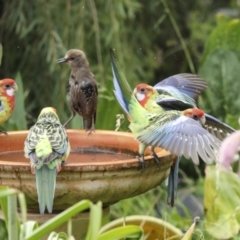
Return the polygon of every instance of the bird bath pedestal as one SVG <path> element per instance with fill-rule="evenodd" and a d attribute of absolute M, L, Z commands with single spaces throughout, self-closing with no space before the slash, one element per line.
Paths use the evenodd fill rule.
<path fill-rule="evenodd" d="M 146 151 L 146 170 L 142 173 L 141 166 L 136 157 L 138 153 L 138 143 L 134 139 L 132 134 L 128 133 L 109 131 L 102 131 L 98 130 L 90 135 L 83 130 L 68 130 L 67 132 L 71 147 L 71 152 L 66 163 L 58 174 L 54 202 L 53 213 L 57 213 L 84 199 L 88 199 L 94 202 L 102 201 L 104 208 L 121 200 L 139 195 L 157 186 L 166 179 L 169 174 L 170 168 L 175 156 L 159 148 L 155 148 L 160 160 L 160 168 L 157 167 L 149 150 Z M 0 185 L 7 186 L 18 189 L 25 193 L 29 213 L 28 220 L 33 216 L 34 220 L 52 217 L 50 214 L 38 215 L 38 205 L 35 178 L 30 169 L 29 159 L 24 158 L 23 150 L 28 131 L 17 131 L 13 132 L 8 132 L 8 135 L 0 135 Z"/>

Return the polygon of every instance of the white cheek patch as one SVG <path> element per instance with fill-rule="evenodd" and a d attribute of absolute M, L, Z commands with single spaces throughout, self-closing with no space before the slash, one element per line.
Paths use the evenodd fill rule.
<path fill-rule="evenodd" d="M 138 92 L 136 95 L 136 98 L 139 100 L 137 101 L 141 101 L 145 99 L 145 95 L 141 93 Z"/>
<path fill-rule="evenodd" d="M 7 95 L 10 96 L 14 96 L 14 89 L 12 88 L 10 88 L 6 90 Z"/>

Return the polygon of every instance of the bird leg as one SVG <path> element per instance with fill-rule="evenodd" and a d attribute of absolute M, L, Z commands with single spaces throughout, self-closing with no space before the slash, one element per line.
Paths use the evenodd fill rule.
<path fill-rule="evenodd" d="M 146 168 L 145 162 L 144 155 L 140 155 L 138 158 L 139 161 L 142 167 L 142 172 L 144 172 Z"/>
<path fill-rule="evenodd" d="M 6 131 L 0 130 L 0 133 L 2 133 L 6 135 L 8 135 L 8 133 Z"/>
<path fill-rule="evenodd" d="M 139 145 L 139 155 L 138 159 L 142 167 L 142 172 L 144 172 L 146 167 L 145 162 L 144 156 L 144 152 L 147 146 L 145 144 L 141 143 Z"/>
<path fill-rule="evenodd" d="M 171 167 L 170 172 L 168 179 L 168 192 L 167 203 L 172 207 L 174 206 L 174 202 L 176 198 L 177 191 L 178 179 L 178 173 L 180 157 L 177 157 L 175 161 L 174 162 Z"/>
<path fill-rule="evenodd" d="M 154 158 L 155 163 L 157 164 L 158 168 L 160 168 L 160 164 L 159 159 L 157 155 L 154 150 L 154 147 L 152 146 L 150 147 L 152 154 L 152 155 Z"/>
<path fill-rule="evenodd" d="M 63 127 L 67 128 L 67 124 L 75 117 L 76 114 L 73 110 L 71 116 L 66 123 L 64 123 Z"/>

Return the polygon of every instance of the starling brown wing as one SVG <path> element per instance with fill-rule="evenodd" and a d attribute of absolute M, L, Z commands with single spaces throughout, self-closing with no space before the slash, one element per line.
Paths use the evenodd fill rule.
<path fill-rule="evenodd" d="M 93 81 L 91 77 L 81 77 L 82 81 L 75 81 L 72 79 L 73 75 L 71 75 L 70 80 L 70 85 L 68 95 L 70 106 L 73 112 L 77 113 L 83 117 L 83 123 L 84 129 L 89 130 L 93 130 L 96 119 L 97 103 L 97 97 L 98 93 L 97 86 L 95 81 Z M 79 79 L 76 73 L 75 79 Z"/>

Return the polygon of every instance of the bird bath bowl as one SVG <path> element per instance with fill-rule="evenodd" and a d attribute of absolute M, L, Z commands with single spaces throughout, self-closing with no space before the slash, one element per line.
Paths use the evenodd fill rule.
<path fill-rule="evenodd" d="M 157 167 L 151 154 L 150 150 L 146 150 L 146 170 L 142 172 L 141 167 L 136 157 L 138 152 L 138 143 L 134 139 L 132 134 L 128 133 L 109 131 L 102 131 L 98 130 L 90 135 L 83 130 L 67 130 L 67 132 L 71 146 L 71 152 L 66 163 L 58 174 L 54 202 L 54 212 L 56 213 L 69 207 L 83 199 L 88 199 L 94 202 L 101 200 L 104 206 L 108 206 L 120 200 L 132 197 L 143 193 L 157 186 L 166 179 L 169 174 L 170 168 L 175 156 L 164 150 L 156 147 L 156 152 L 160 160 L 160 168 Z M 3 185 L 18 189 L 25 193 L 28 209 L 32 212 L 39 212 L 38 205 L 35 178 L 30 169 L 29 159 L 25 158 L 23 153 L 24 143 L 29 131 L 16 131 L 14 132 L 8 132 L 8 135 L 0 135 L 0 185 Z"/>

